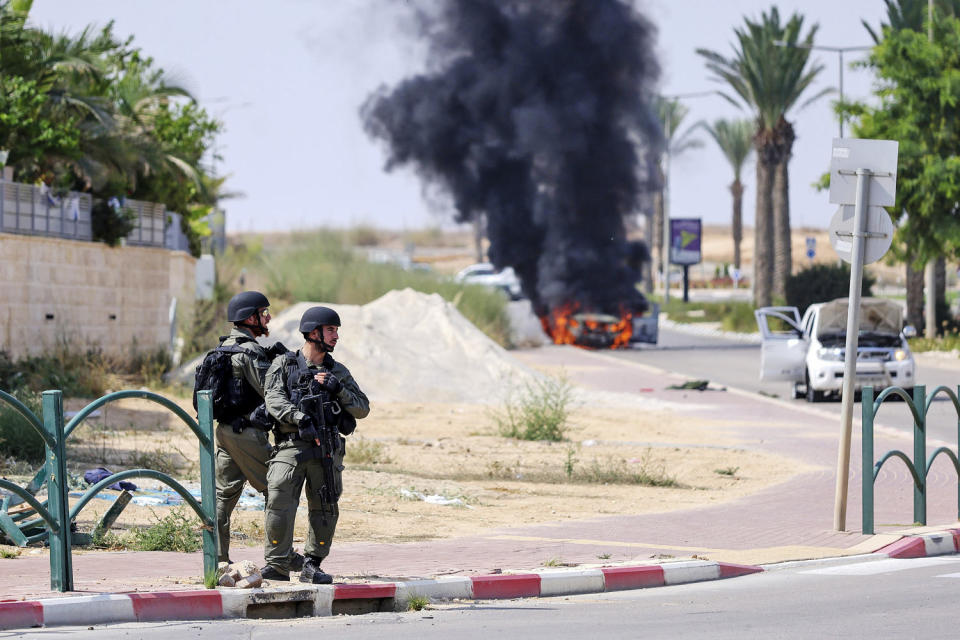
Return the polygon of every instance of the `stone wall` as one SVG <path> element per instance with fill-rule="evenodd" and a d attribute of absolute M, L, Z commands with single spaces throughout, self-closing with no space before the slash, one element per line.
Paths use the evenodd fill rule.
<path fill-rule="evenodd" d="M 143 350 L 169 345 L 171 334 L 169 312 L 172 298 L 176 297 L 181 308 L 194 299 L 194 258 L 186 253 L 151 247 L 109 247 L 101 243 L 0 233 L 0 349 L 15 358 L 46 351 L 64 341 L 76 347 L 96 346 L 111 354 L 120 354 L 136 342 Z"/>

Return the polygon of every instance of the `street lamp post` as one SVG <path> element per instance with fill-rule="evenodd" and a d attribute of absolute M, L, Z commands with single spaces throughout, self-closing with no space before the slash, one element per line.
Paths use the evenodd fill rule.
<path fill-rule="evenodd" d="M 789 43 L 783 40 L 777 40 L 772 43 L 776 46 L 791 48 L 797 48 L 813 50 L 820 50 L 834 52 L 838 53 L 839 71 L 839 99 L 842 104 L 843 100 L 843 77 L 844 73 L 843 54 L 849 51 L 857 51 L 868 50 L 873 47 L 869 46 L 833 47 L 828 46 L 812 45 L 797 43 Z M 844 120 L 842 112 L 839 116 L 839 137 L 844 138 Z"/>
<path fill-rule="evenodd" d="M 671 117 L 671 112 L 668 108 L 663 122 L 665 143 L 662 160 L 662 167 L 664 180 L 662 201 L 663 205 L 663 221 L 661 258 L 664 288 L 664 303 L 669 302 L 670 293 L 669 270 L 670 241 L 669 188 L 670 163 L 671 155 L 670 144 L 672 124 Z M 661 95 L 661 99 L 672 102 L 684 99 L 696 98 L 719 94 L 716 90 L 670 95 Z"/>

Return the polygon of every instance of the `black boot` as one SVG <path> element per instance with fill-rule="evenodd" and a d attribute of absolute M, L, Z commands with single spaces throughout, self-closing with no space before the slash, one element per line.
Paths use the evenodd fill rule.
<path fill-rule="evenodd" d="M 260 570 L 261 575 L 264 580 L 281 581 L 290 581 L 290 576 L 282 573 L 270 565 L 267 565 Z"/>
<path fill-rule="evenodd" d="M 303 555 L 294 551 L 291 555 L 289 560 L 290 566 L 290 570 L 296 572 L 302 571 L 304 565 L 305 559 Z"/>
<path fill-rule="evenodd" d="M 299 581 L 302 582 L 316 584 L 331 584 L 333 580 L 332 576 L 326 573 L 320 568 L 321 558 L 317 558 L 313 556 L 307 556 L 300 574 Z"/>

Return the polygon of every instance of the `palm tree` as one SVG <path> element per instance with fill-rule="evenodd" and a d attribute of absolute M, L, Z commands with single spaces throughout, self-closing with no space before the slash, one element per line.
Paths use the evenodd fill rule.
<path fill-rule="evenodd" d="M 771 304 L 774 295 L 785 297 L 785 284 L 792 267 L 790 235 L 788 166 L 795 134 L 785 115 L 795 105 L 824 66 L 820 64 L 808 64 L 811 46 L 818 27 L 814 25 L 802 38 L 803 17 L 795 12 L 786 24 L 781 25 L 778 9 L 774 6 L 757 21 L 745 19 L 745 27 L 735 29 L 737 44 L 732 57 L 728 58 L 707 49 L 697 49 L 697 53 L 705 58 L 707 67 L 719 81 L 727 83 L 738 99 L 724 95 L 734 105 L 753 109 L 755 120 L 754 146 L 757 153 L 757 206 L 755 219 L 754 288 L 755 304 L 765 306 Z M 832 90 L 826 88 L 806 101 L 802 107 Z"/>
<path fill-rule="evenodd" d="M 665 153 L 660 162 L 660 188 L 654 195 L 654 210 L 653 225 L 647 224 L 649 234 L 653 241 L 651 245 L 659 256 L 657 264 L 663 264 L 663 248 L 665 204 L 665 189 L 669 171 L 669 161 L 671 157 L 690 149 L 703 147 L 702 141 L 694 137 L 695 124 L 681 134 L 678 133 L 683 122 L 690 110 L 677 99 L 659 97 L 656 101 L 657 114 L 664 132 Z"/>
<path fill-rule="evenodd" d="M 712 125 L 702 121 L 700 124 L 713 138 L 733 170 L 735 180 L 729 185 L 733 197 L 732 226 L 733 245 L 734 251 L 733 265 L 739 270 L 741 266 L 741 257 L 740 246 L 742 238 L 742 199 L 744 191 L 744 186 L 741 180 L 742 168 L 752 149 L 754 129 L 753 123 L 748 120 L 730 120 L 718 119 Z"/>
<path fill-rule="evenodd" d="M 922 32 L 929 8 L 929 0 L 883 0 L 886 6 L 888 23 L 881 23 L 880 33 L 874 30 L 865 20 L 860 20 L 875 43 L 879 43 L 882 38 L 883 29 L 889 28 L 895 31 L 903 29 L 910 29 L 918 32 Z M 933 4 L 940 11 L 946 14 L 955 16 L 960 15 L 960 0 L 934 0 Z"/>

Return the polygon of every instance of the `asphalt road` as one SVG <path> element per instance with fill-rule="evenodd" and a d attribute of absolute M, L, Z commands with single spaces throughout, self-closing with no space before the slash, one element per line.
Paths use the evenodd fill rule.
<path fill-rule="evenodd" d="M 805 400 L 792 398 L 791 385 L 785 382 L 763 382 L 759 380 L 760 346 L 716 336 L 703 336 L 661 327 L 657 346 L 643 345 L 633 350 L 609 352 L 615 356 L 658 367 L 694 379 L 707 379 L 715 386 L 728 386 L 777 397 L 800 406 L 808 404 Z M 928 445 L 936 441 L 956 445 L 958 437 L 957 415 L 950 401 L 941 394 L 934 402 L 929 414 Z M 927 386 L 928 392 L 940 385 L 945 385 L 955 390 L 960 382 L 960 369 L 940 366 L 925 361 L 918 365 L 918 382 Z M 903 402 L 885 402 L 878 413 L 877 423 L 907 433 L 912 433 L 912 416 Z M 839 423 L 842 403 L 837 399 L 813 404 L 816 408 L 834 414 Z M 860 415 L 860 403 L 854 407 L 855 417 Z"/>
<path fill-rule="evenodd" d="M 294 637 L 335 637 L 339 640 L 383 638 L 421 640 L 436 638 L 555 640 L 559 638 L 708 638 L 712 639 L 775 638 L 779 639 L 893 637 L 949 638 L 956 633 L 955 593 L 960 586 L 960 557 L 954 556 L 897 560 L 871 556 L 865 559 L 846 559 L 824 563 L 798 563 L 773 571 L 726 580 L 631 591 L 538 599 L 437 604 L 418 612 L 388 613 L 285 620 L 242 620 L 63 627 L 26 632 L 25 636 L 108 640 L 132 638 L 225 638 L 280 639 Z"/>

